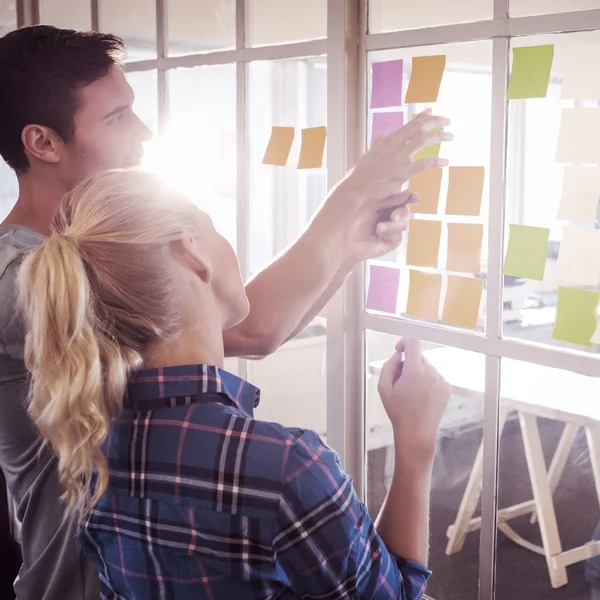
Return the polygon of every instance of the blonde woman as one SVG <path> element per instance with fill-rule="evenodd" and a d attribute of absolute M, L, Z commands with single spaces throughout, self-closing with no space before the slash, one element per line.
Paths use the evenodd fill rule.
<path fill-rule="evenodd" d="M 32 378 L 30 414 L 56 453 L 60 478 L 66 489 L 67 510 L 80 516 L 79 542 L 99 570 L 104 598 L 181 600 L 185 599 L 328 598 L 420 598 L 428 580 L 427 559 L 429 483 L 438 425 L 450 393 L 447 385 L 421 355 L 417 341 L 403 341 L 382 372 L 379 388 L 395 432 L 396 466 L 390 491 L 376 524 L 358 499 L 334 452 L 314 433 L 254 419 L 260 390 L 224 370 L 223 331 L 244 319 L 249 307 L 234 250 L 215 230 L 208 216 L 153 176 L 137 171 L 111 171 L 79 184 L 62 202 L 52 224 L 52 235 L 26 257 L 19 274 L 19 294 L 27 329 L 25 356 Z"/>

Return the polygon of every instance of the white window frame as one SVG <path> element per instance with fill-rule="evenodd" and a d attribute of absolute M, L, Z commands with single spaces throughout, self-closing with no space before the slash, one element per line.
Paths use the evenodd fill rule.
<path fill-rule="evenodd" d="M 358 267 L 343 289 L 332 299 L 327 310 L 327 441 L 340 454 L 343 465 L 353 477 L 359 496 L 365 497 L 366 436 L 365 425 L 365 335 L 368 330 L 419 338 L 424 341 L 480 353 L 486 355 L 484 434 L 484 462 L 480 551 L 480 600 L 491 600 L 494 596 L 499 437 L 500 377 L 501 359 L 507 358 L 597 377 L 600 373 L 600 360 L 594 355 L 502 338 L 502 283 L 508 115 L 505 91 L 508 78 L 510 39 L 516 37 L 556 33 L 600 30 L 600 9 L 534 16 L 509 18 L 509 0 L 494 0 L 493 16 L 490 20 L 396 32 L 373 34 L 367 32 L 367 0 L 326 0 L 328 12 L 327 39 L 281 45 L 252 48 L 245 48 L 245 0 L 236 0 L 236 48 L 231 50 L 174 57 L 167 56 L 167 0 L 156 0 L 157 22 L 157 59 L 127 63 L 127 71 L 158 70 L 158 89 L 159 131 L 164 131 L 168 113 L 167 69 L 236 63 L 237 149 L 237 249 L 243 274 L 248 275 L 247 63 L 259 60 L 274 60 L 327 55 L 328 141 L 328 188 L 336 185 L 365 149 L 367 76 L 368 52 L 484 40 L 492 41 L 492 108 L 489 187 L 487 302 L 484 334 L 476 334 L 399 318 L 366 313 L 364 305 L 364 265 Z M 39 0 L 17 0 L 19 25 L 39 23 Z M 98 0 L 92 0 L 92 27 L 98 26 Z M 240 358 L 239 371 L 242 376 L 246 373 L 246 362 Z"/>

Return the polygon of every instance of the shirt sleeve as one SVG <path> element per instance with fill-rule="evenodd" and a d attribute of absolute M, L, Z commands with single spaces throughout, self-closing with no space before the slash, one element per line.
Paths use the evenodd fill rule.
<path fill-rule="evenodd" d="M 351 478 L 341 470 L 338 455 L 322 442 L 316 433 L 310 431 L 302 434 L 293 446 L 283 471 L 283 490 L 276 523 L 274 543 L 276 578 L 300 597 L 333 600 L 352 598 L 375 600 L 419 600 L 422 596 L 431 573 L 425 566 L 392 555 L 382 541 L 364 504 L 360 502 L 354 490 Z"/>

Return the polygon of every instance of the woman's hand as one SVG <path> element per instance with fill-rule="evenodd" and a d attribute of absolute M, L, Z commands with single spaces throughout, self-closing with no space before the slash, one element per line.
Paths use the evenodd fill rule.
<path fill-rule="evenodd" d="M 451 394 L 450 386 L 437 371 L 433 368 L 422 354 L 420 341 L 411 339 L 405 339 L 400 341 L 396 347 L 397 352 L 385 364 L 381 371 L 378 388 L 384 406 L 393 426 L 396 448 L 406 450 L 413 459 L 430 461 L 434 456 L 439 426 Z"/>

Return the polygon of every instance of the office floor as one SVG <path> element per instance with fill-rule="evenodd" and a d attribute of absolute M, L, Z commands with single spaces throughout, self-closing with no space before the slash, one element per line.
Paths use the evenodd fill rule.
<path fill-rule="evenodd" d="M 435 600 L 478 600 L 478 568 L 479 536 L 476 532 L 468 535 L 463 550 L 452 556 L 445 556 L 447 527 L 453 523 L 465 486 L 466 479 L 481 438 L 481 432 L 474 431 L 443 442 L 438 449 L 436 487 L 432 492 L 431 509 L 431 540 L 430 567 L 434 573 L 426 593 Z M 585 581 L 583 562 L 568 568 L 569 582 L 567 586 L 555 590 L 550 586 L 545 558 L 519 547 L 499 532 L 498 539 L 497 583 L 497 600 L 587 600 L 591 598 L 589 584 Z M 563 547 L 568 548 L 589 541 L 600 519 L 600 511 L 583 437 L 575 442 L 568 465 L 555 495 L 555 505 Z M 507 423 L 502 439 L 499 478 L 499 506 L 506 506 L 530 499 L 532 495 L 518 423 L 514 421 Z M 372 515 L 377 514 L 385 495 L 383 477 L 386 451 L 379 450 L 369 455 L 369 507 Z M 561 433 L 562 424 L 552 421 L 540 420 L 540 429 L 548 461 Z M 520 534 L 535 543 L 541 544 L 538 526 L 529 523 L 528 516 L 510 522 Z"/>

